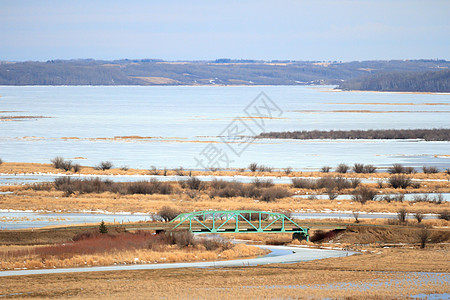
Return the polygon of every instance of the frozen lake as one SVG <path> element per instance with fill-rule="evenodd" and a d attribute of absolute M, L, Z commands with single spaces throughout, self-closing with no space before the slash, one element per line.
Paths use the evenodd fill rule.
<path fill-rule="evenodd" d="M 110 160 L 118 167 L 150 168 L 150 166 L 174 168 L 181 166 L 192 169 L 201 168 L 195 159 L 209 146 L 218 147 L 229 159 L 219 167 L 247 167 L 249 163 L 254 162 L 279 168 L 290 166 L 296 169 L 317 169 L 325 165 L 335 166 L 340 163 L 360 162 L 384 167 L 396 163 L 419 167 L 427 164 L 446 168 L 450 166 L 450 144 L 446 142 L 367 140 L 352 141 L 340 140 L 257 140 L 248 145 L 242 153 L 237 154 L 231 149 L 242 140 L 225 145 L 220 138 L 236 116 L 257 134 L 263 131 L 326 130 L 333 129 L 450 128 L 450 95 L 359 92 L 333 92 L 330 87 L 282 86 L 217 87 L 74 86 L 0 86 L 0 157 L 5 161 L 48 163 L 52 157 L 61 156 L 84 165 L 95 165 L 104 160 Z M 259 120 L 248 118 L 243 110 L 263 91 L 280 109 L 275 118 Z"/>

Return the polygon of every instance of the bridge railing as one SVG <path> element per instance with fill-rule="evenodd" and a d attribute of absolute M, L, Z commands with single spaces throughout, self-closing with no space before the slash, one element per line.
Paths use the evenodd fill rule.
<path fill-rule="evenodd" d="M 281 213 L 247 210 L 231 210 L 229 211 L 200 211 L 180 214 L 170 222 L 174 224 L 173 230 L 180 228 L 187 228 L 191 231 L 198 231 L 199 226 L 201 231 L 215 233 L 225 231 L 225 228 L 229 229 L 231 227 L 234 232 L 246 232 L 250 231 L 263 232 L 292 232 L 300 234 L 309 239 L 308 228 L 302 227 L 286 215 Z"/>

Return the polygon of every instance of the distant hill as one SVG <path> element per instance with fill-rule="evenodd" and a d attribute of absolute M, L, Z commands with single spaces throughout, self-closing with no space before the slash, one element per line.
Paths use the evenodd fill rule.
<path fill-rule="evenodd" d="M 349 90 L 358 90 L 381 91 L 426 92 L 450 92 L 450 70 L 440 70 L 442 71 L 420 72 L 402 72 L 380 73 L 349 80 L 340 84 L 338 89 Z"/>
<path fill-rule="evenodd" d="M 0 85 L 296 85 L 319 84 L 340 84 L 344 81 L 370 74 L 374 74 L 390 72 L 418 72 L 433 71 L 442 68 L 450 68 L 450 62 L 443 60 L 403 60 L 348 62 L 275 61 L 237 60 L 223 58 L 213 61 L 201 61 L 171 62 L 154 59 L 105 61 L 88 59 L 82 60 L 53 60 L 45 62 L 0 62 Z"/>

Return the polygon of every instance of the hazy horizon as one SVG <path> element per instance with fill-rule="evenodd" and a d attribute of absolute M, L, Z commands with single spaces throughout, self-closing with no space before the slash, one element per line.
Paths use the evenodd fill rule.
<path fill-rule="evenodd" d="M 343 61 L 423 59 L 450 59 L 450 20 L 448 16 L 450 2 L 441 0 L 423 1 L 352 0 L 306 1 L 283 0 L 279 1 L 256 0 L 219 2 L 193 1 L 188 2 L 171 0 L 162 2 L 137 0 L 125 2 L 117 1 L 86 1 L 66 2 L 51 0 L 38 2 L 26 0 L 12 1 L 7 0 L 0 3 L 0 61 L 43 61 L 55 59 L 95 59 L 104 60 L 153 58 L 174 61 L 214 60 L 218 58 L 268 60 L 325 61 Z"/>

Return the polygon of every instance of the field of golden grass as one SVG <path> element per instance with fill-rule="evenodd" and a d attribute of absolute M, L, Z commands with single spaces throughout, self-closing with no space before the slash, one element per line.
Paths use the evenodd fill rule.
<path fill-rule="evenodd" d="M 256 267 L 223 268 L 213 269 L 179 269 L 56 274 L 42 276 L 5 277 L 0 278 L 0 294 L 23 297 L 82 298 L 103 299 L 130 298 L 145 299 L 152 298 L 177 299 L 182 298 L 221 299 L 292 298 L 311 298 L 383 299 L 402 298 L 421 293 L 450 293 L 450 287 L 442 282 L 450 271 L 450 265 L 448 261 L 449 249 L 448 245 L 437 248 L 421 250 L 396 248 L 384 249 L 375 252 L 341 258 L 335 258 L 292 264 L 268 265 Z M 418 273 L 414 272 L 439 272 L 444 274 Z"/>
<path fill-rule="evenodd" d="M 175 207 L 181 211 L 188 212 L 195 210 L 227 210 L 248 209 L 266 211 L 306 212 L 311 211 L 356 211 L 397 213 L 401 209 L 405 209 L 410 213 L 420 212 L 425 213 L 440 213 L 446 210 L 450 210 L 450 201 L 440 204 L 425 202 L 419 202 L 415 203 L 407 201 L 402 202 L 368 201 L 364 205 L 351 200 L 303 199 L 288 197 L 267 203 L 250 198 L 238 197 L 226 198 L 216 197 L 212 199 L 206 194 L 199 193 L 192 197 L 186 193 L 163 195 L 158 194 L 148 195 L 135 194 L 131 195 L 123 195 L 107 192 L 99 194 L 75 194 L 67 196 L 61 191 L 35 191 L 30 189 L 24 190 L 17 188 L 14 194 L 6 195 L 0 195 L 0 209 L 59 211 L 95 211 L 100 210 L 112 212 L 133 212 L 156 213 L 164 206 Z"/>
<path fill-rule="evenodd" d="M 389 178 L 391 174 L 383 172 L 367 174 L 359 173 L 352 173 L 340 174 L 333 172 L 326 173 L 320 172 L 307 172 L 293 171 L 288 174 L 283 170 L 279 170 L 275 169 L 271 172 L 251 172 L 247 170 L 232 170 L 226 171 L 222 170 L 212 171 L 194 171 L 166 169 L 166 175 L 168 176 L 181 174 L 180 172 L 185 176 L 205 176 L 210 175 L 219 176 L 250 176 L 293 177 L 317 177 L 337 175 L 347 178 Z M 75 174 L 71 171 L 66 172 L 55 168 L 50 164 L 28 163 L 4 162 L 0 167 L 0 173 L 11 174 L 34 174 L 38 173 L 61 174 Z M 93 167 L 89 166 L 81 166 L 79 174 L 89 175 L 93 174 L 100 175 L 154 175 L 156 173 L 160 175 L 164 175 L 164 170 L 126 169 L 122 169 L 118 166 L 108 170 L 97 170 Z M 419 173 L 412 174 L 407 176 L 416 179 L 437 179 L 450 180 L 450 175 L 445 172 L 431 174 Z M 79 157 L 65 158 L 74 162 L 81 161 L 84 159 Z"/>
<path fill-rule="evenodd" d="M 137 249 L 110 251 L 106 253 L 70 255 L 62 253 L 59 255 L 40 255 L 32 254 L 34 249 L 41 246 L 4 246 L 0 247 L 0 270 L 29 269 L 56 268 L 80 267 L 137 264 L 149 264 L 202 261 L 223 260 L 228 260 L 246 257 L 254 257 L 264 255 L 267 251 L 261 249 L 256 247 L 242 244 L 236 244 L 230 249 L 222 250 L 207 250 L 202 246 L 180 249 L 175 246 L 167 246 L 157 251 L 149 249 Z M 15 252 L 20 252 L 20 255 L 14 255 Z"/>

